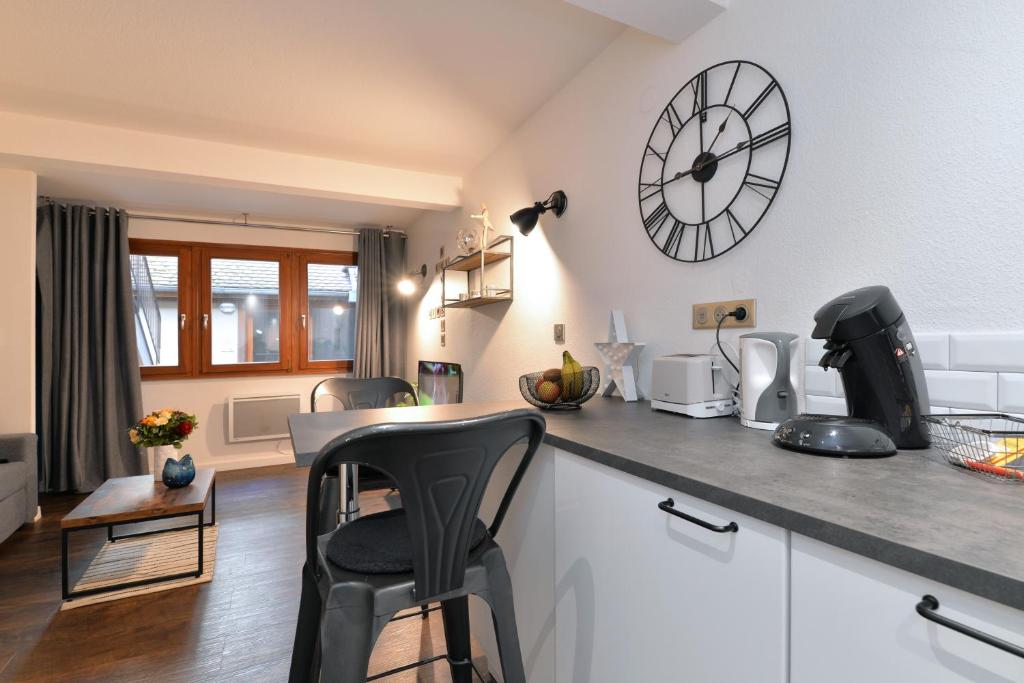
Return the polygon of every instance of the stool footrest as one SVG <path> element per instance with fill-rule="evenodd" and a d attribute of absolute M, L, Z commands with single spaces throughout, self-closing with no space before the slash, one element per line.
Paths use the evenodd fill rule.
<path fill-rule="evenodd" d="M 446 659 L 448 655 L 438 655 L 388 670 L 374 675 L 367 678 L 367 682 L 375 680 L 431 663 L 437 661 Z"/>
<path fill-rule="evenodd" d="M 436 606 L 432 607 L 415 612 L 413 612 L 395 617 L 390 620 L 391 622 L 414 617 L 425 617 L 430 612 L 441 610 L 440 604 Z"/>

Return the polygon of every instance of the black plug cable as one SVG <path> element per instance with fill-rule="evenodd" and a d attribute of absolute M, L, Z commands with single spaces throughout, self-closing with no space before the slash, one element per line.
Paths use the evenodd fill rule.
<path fill-rule="evenodd" d="M 739 377 L 741 373 L 740 369 L 737 365 L 725 352 L 720 339 L 720 333 L 721 327 L 725 319 L 729 317 L 733 317 L 738 321 L 742 321 L 747 318 L 748 312 L 745 306 L 740 306 L 735 309 L 725 314 L 717 320 L 716 331 L 716 345 L 723 358 L 733 367 Z M 733 415 L 737 414 L 739 409 L 740 393 L 739 386 L 729 383 L 732 390 L 734 402 L 734 408 Z"/>
<path fill-rule="evenodd" d="M 747 311 L 745 307 L 738 307 L 719 318 L 716 327 L 716 344 L 721 354 L 725 359 L 739 375 L 740 369 L 737 365 L 725 352 L 720 339 L 720 331 L 725 318 L 732 317 L 739 321 L 745 320 L 747 316 Z"/>

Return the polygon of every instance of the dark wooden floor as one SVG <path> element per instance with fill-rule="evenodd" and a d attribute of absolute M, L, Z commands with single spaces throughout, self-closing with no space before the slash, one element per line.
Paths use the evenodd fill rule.
<path fill-rule="evenodd" d="M 0 546 L 0 681 L 32 682 L 141 681 L 174 683 L 220 681 L 273 682 L 286 681 L 298 601 L 304 538 L 305 470 L 284 466 L 218 473 L 217 517 L 219 532 L 214 580 L 208 583 L 60 612 L 59 521 L 83 496 L 43 496 L 43 520 L 22 529 Z M 376 647 L 370 669 L 371 675 L 445 650 L 439 611 L 425 621 L 414 617 L 389 624 Z M 416 681 L 450 681 L 447 665 L 442 662 L 381 679 L 389 683 Z M 80 567 L 103 542 L 105 531 L 79 533 L 73 558 Z M 381 492 L 371 492 L 361 500 L 364 513 L 385 509 L 391 501 Z M 476 654 L 478 670 L 487 672 L 483 657 Z"/>

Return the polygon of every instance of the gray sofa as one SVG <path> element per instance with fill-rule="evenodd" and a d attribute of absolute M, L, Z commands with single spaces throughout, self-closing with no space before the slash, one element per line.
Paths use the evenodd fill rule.
<path fill-rule="evenodd" d="M 36 434 L 9 434 L 0 436 L 0 543 L 7 538 L 24 524 L 32 522 L 35 516 L 38 502 L 37 439 Z"/>

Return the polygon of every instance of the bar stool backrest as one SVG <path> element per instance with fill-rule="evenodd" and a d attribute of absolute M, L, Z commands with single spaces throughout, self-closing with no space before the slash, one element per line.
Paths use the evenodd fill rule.
<path fill-rule="evenodd" d="M 382 424 L 360 428 L 333 440 L 321 450 L 311 468 L 307 496 L 307 561 L 309 567 L 317 567 L 316 551 L 320 481 L 327 469 L 347 463 L 358 463 L 376 468 L 392 478 L 400 492 L 413 546 L 413 560 L 416 601 L 426 600 L 463 587 L 472 528 L 478 515 L 482 498 L 494 468 L 511 446 L 525 438 L 528 446 L 501 501 L 489 531 L 492 538 L 497 534 L 512 498 L 545 433 L 545 420 L 537 411 L 518 409 L 488 416 L 443 422 Z"/>
<path fill-rule="evenodd" d="M 414 403 L 418 404 L 415 390 L 411 384 L 405 380 L 397 377 L 363 378 L 336 377 L 323 380 L 314 387 L 311 397 L 311 412 L 318 412 L 317 400 L 329 396 L 335 398 L 345 410 L 357 410 L 361 409 L 390 407 L 389 402 L 398 394 L 406 393 L 412 396 Z"/>

